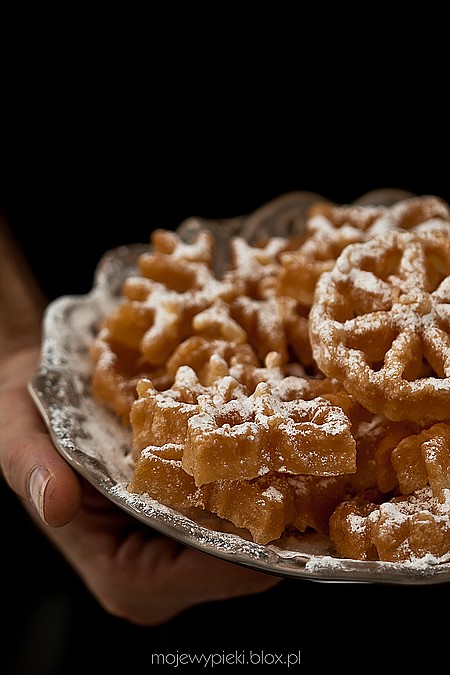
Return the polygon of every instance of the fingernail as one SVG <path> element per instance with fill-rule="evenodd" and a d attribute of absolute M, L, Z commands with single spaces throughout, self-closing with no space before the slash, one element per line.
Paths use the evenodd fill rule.
<path fill-rule="evenodd" d="M 28 487 L 31 500 L 38 514 L 43 521 L 46 523 L 44 511 L 44 499 L 46 487 L 51 477 L 51 473 L 46 468 L 38 466 L 32 471 L 30 475 Z"/>

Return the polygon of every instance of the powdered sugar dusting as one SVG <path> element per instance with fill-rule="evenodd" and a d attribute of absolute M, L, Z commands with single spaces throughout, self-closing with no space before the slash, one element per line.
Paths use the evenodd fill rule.
<path fill-rule="evenodd" d="M 340 255 L 332 272 L 323 275 L 318 284 L 316 292 L 316 303 L 309 314 L 314 356 L 324 372 L 345 382 L 346 388 L 359 400 L 374 412 L 383 413 L 392 419 L 399 419 L 413 415 L 415 420 L 420 416 L 420 409 L 410 407 L 411 397 L 419 398 L 422 392 L 432 392 L 428 414 L 444 420 L 450 403 L 450 338 L 444 326 L 441 301 L 446 298 L 446 279 L 450 273 L 450 239 L 444 230 L 428 230 L 424 232 L 394 230 L 366 242 L 349 245 Z M 352 318 L 339 320 L 344 299 Z M 429 356 L 433 367 L 420 373 L 422 361 L 427 362 Z M 371 356 L 372 346 L 380 345 L 376 356 Z"/>
<path fill-rule="evenodd" d="M 92 398 L 89 385 L 90 363 L 87 354 L 88 343 L 101 316 L 118 304 L 117 287 L 136 265 L 136 251 L 132 256 L 122 247 L 120 254 L 112 256 L 110 269 L 103 270 L 104 279 L 95 292 L 86 297 L 69 299 L 49 307 L 41 370 L 33 380 L 33 394 L 51 430 L 58 448 L 79 471 L 114 503 L 146 524 L 180 541 L 228 560 L 280 575 L 325 580 L 383 581 L 425 583 L 448 579 L 450 572 L 446 560 L 436 560 L 429 556 L 403 564 L 343 560 L 335 556 L 328 538 L 307 533 L 293 541 L 288 537 L 274 545 L 262 546 L 246 540 L 242 533 L 223 532 L 224 524 L 213 520 L 203 526 L 199 512 L 178 512 L 144 496 L 131 495 L 127 489 L 131 466 L 129 457 L 130 433 L 117 419 L 103 412 Z M 283 388 L 288 385 L 278 379 L 275 370 L 268 380 L 269 387 L 282 398 L 287 395 Z M 180 258 L 207 257 L 208 251 L 179 248 Z M 208 286 L 208 300 L 222 297 L 223 286 Z M 184 369 L 179 377 L 180 388 L 193 374 Z M 276 500 L 280 496 L 276 489 L 268 488 L 266 497 Z M 159 288 L 152 285 L 153 302 L 158 296 Z M 277 258 L 277 247 L 266 252 L 271 257 Z M 331 416 L 325 424 L 334 427 L 336 421 Z M 222 222 L 219 236 L 224 237 L 226 226 Z M 237 232 L 234 223 L 229 232 Z M 267 421 L 271 417 L 261 409 Z M 174 292 L 175 304 L 180 300 Z M 261 465 L 262 473 L 268 468 Z M 112 358 L 111 353 L 103 358 Z M 169 302 L 169 309 L 175 306 Z"/>

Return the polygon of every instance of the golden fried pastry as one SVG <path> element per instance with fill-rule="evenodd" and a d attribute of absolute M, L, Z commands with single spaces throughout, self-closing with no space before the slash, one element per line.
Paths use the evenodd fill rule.
<path fill-rule="evenodd" d="M 281 269 L 278 274 L 279 280 L 279 293 L 296 299 L 308 307 L 313 303 L 316 284 L 321 274 L 331 270 L 340 254 L 349 244 L 367 241 L 376 236 L 394 229 L 441 229 L 450 233 L 450 208 L 444 201 L 434 196 L 407 198 L 390 207 L 381 206 L 339 205 L 328 202 L 315 203 L 310 207 L 307 218 L 305 239 L 297 249 L 284 252 L 279 256 Z"/>
<path fill-rule="evenodd" d="M 230 307 L 231 316 L 243 328 L 249 342 L 255 350 L 261 362 L 265 360 L 268 353 L 273 351 L 279 353 L 285 365 L 293 359 L 306 367 L 310 367 L 314 363 L 309 338 L 308 313 L 303 306 L 294 299 L 286 296 L 271 296 L 267 298 L 258 300 L 245 296 L 241 296 L 232 301 Z"/>
<path fill-rule="evenodd" d="M 325 374 L 341 381 L 349 392 L 368 409 L 394 420 L 420 420 L 427 416 L 440 421 L 448 417 L 450 401 L 450 234 L 435 230 L 418 233 L 394 231 L 361 244 L 354 244 L 344 250 L 332 271 L 322 275 L 317 286 L 314 304 L 310 313 L 310 333 L 314 358 Z"/>
<path fill-rule="evenodd" d="M 267 382 L 260 382 L 250 396 L 246 387 L 234 378 L 225 374 L 226 364 L 219 360 L 216 379 L 211 381 L 208 387 L 203 386 L 193 369 L 187 366 L 179 367 L 173 386 L 164 391 L 158 391 L 149 380 L 142 380 L 137 387 L 138 395 L 131 412 L 135 457 L 146 445 L 184 444 L 183 469 L 193 476 L 197 485 L 219 480 L 237 480 L 250 479 L 271 471 L 279 471 L 293 474 L 334 475 L 355 472 L 356 444 L 351 432 L 351 423 L 343 409 L 322 398 L 303 399 L 285 401 L 271 389 Z M 213 370 L 219 359 L 211 357 Z"/>
<path fill-rule="evenodd" d="M 233 480 L 249 479 L 270 471 L 280 471 L 294 474 L 335 475 L 354 472 L 356 468 L 356 444 L 351 432 L 351 423 L 341 408 L 332 405 L 324 399 L 281 401 L 279 397 L 274 395 L 267 383 L 259 383 L 251 396 L 237 395 L 230 400 L 218 403 L 216 398 L 201 395 L 198 400 L 200 412 L 189 420 L 182 467 L 193 476 L 197 485 L 220 479 Z"/>
<path fill-rule="evenodd" d="M 136 397 L 136 384 L 142 377 L 151 377 L 157 389 L 165 389 L 171 385 L 177 369 L 188 353 L 193 360 L 203 358 L 206 352 L 225 353 L 232 362 L 241 360 L 257 365 L 259 361 L 247 341 L 244 329 L 237 324 L 230 315 L 228 301 L 243 290 L 241 282 L 221 281 L 216 279 L 211 269 L 213 262 L 213 240 L 210 233 L 201 232 L 192 243 L 186 244 L 174 233 L 158 230 L 152 234 L 153 252 L 142 254 L 139 258 L 140 275 L 127 278 L 123 286 L 123 298 L 117 308 L 105 316 L 90 349 L 90 354 L 94 364 L 92 383 L 94 395 L 109 405 L 124 421 L 128 421 L 132 403 Z M 182 344 L 191 338 L 198 341 L 195 350 L 191 340 L 183 350 Z"/>
<path fill-rule="evenodd" d="M 291 476 L 287 474 L 268 473 L 249 481 L 233 481 L 221 480 L 197 486 L 194 479 L 182 468 L 183 444 L 168 444 L 164 447 L 148 446 L 143 450 L 137 462 L 132 481 L 128 487 L 131 493 L 146 494 L 166 505 L 180 509 L 190 507 L 206 509 L 242 528 L 249 530 L 255 542 L 264 543 L 278 539 L 288 525 L 304 532 L 308 527 L 320 532 L 328 532 L 328 520 L 335 507 L 346 495 L 345 478 L 341 476 L 329 478 L 310 476 Z"/>
<path fill-rule="evenodd" d="M 289 239 L 281 237 L 272 237 L 263 242 L 258 242 L 251 244 L 241 237 L 235 236 L 230 243 L 230 271 L 224 275 L 225 279 L 240 280 L 244 285 L 242 295 L 255 299 L 263 299 L 275 294 L 275 280 L 280 268 L 279 259 L 280 253 L 286 250 L 291 244 Z"/>
<path fill-rule="evenodd" d="M 383 493 L 397 493 L 408 494 L 430 485 L 433 495 L 440 499 L 444 489 L 450 489 L 450 425 L 446 422 L 440 422 L 423 429 L 418 423 L 406 420 L 399 422 L 393 422 L 381 416 L 374 416 L 370 422 L 362 421 L 355 430 L 355 436 L 357 447 L 357 472 L 349 477 L 349 485 L 356 489 L 359 494 L 371 488 L 376 488 L 384 500 Z"/>
<path fill-rule="evenodd" d="M 241 291 L 239 282 L 217 280 L 211 268 L 213 240 L 209 232 L 201 232 L 193 243 L 185 244 L 176 234 L 157 230 L 151 237 L 156 251 L 142 254 L 139 259 L 140 276 L 129 277 L 122 288 L 125 298 L 118 308 L 105 318 L 104 324 L 115 342 L 140 351 L 147 362 L 154 366 L 162 366 L 181 341 L 195 332 L 192 326 L 192 319 L 222 299 L 229 300 Z"/>
<path fill-rule="evenodd" d="M 284 326 L 282 305 L 275 296 L 265 300 L 255 300 L 246 296 L 242 296 L 231 302 L 231 309 L 232 315 L 245 331 L 248 341 L 255 350 L 262 363 L 269 352 L 274 351 L 281 354 L 284 362 L 288 362 L 288 348 Z"/>
<path fill-rule="evenodd" d="M 284 401 L 303 400 L 308 401 L 317 397 L 325 398 L 333 404 L 341 407 L 349 417 L 356 415 L 356 407 L 359 412 L 363 411 L 362 407 L 346 392 L 341 383 L 336 380 L 324 377 L 309 377 L 300 363 L 290 364 L 288 369 L 280 352 L 271 351 L 265 356 L 264 365 L 259 366 L 242 359 L 236 359 L 230 365 L 229 369 L 223 372 L 232 376 L 239 382 L 244 385 L 249 393 L 254 392 L 258 384 L 264 382 L 270 385 L 272 393 Z"/>
<path fill-rule="evenodd" d="M 326 220 L 328 225 L 336 229 L 347 227 L 366 233 L 364 241 L 392 229 L 409 230 L 419 228 L 435 228 L 446 229 L 450 223 L 450 207 L 445 201 L 435 195 L 426 195 L 406 198 L 397 202 L 390 206 L 377 205 L 377 206 L 357 204 L 347 205 L 340 205 L 329 202 L 317 202 L 311 205 L 308 212 L 308 231 L 320 231 L 320 226 L 314 219 L 320 216 Z"/>
<path fill-rule="evenodd" d="M 184 365 L 190 366 L 194 370 L 202 384 L 208 385 L 217 378 L 215 370 L 219 359 L 224 363 L 223 374 L 228 374 L 228 368 L 239 365 L 253 367 L 257 367 L 260 362 L 254 350 L 248 343 L 242 344 L 234 344 L 221 339 L 209 339 L 199 336 L 193 336 L 180 343 L 166 363 L 166 370 L 168 375 L 173 381 L 179 368 Z"/>
<path fill-rule="evenodd" d="M 410 561 L 427 556 L 443 557 L 450 554 L 450 210 L 441 198 L 428 196 L 408 198 L 391 206 L 340 205 L 319 201 L 308 208 L 305 231 L 294 237 L 267 237 L 260 242 L 231 238 L 228 268 L 217 276 L 213 236 L 205 230 L 186 243 L 175 233 L 159 230 L 153 232 L 150 249 L 139 257 L 137 272 L 125 280 L 119 305 L 104 317 L 91 344 L 93 394 L 132 428 L 134 470 L 128 488 L 132 494 L 146 495 L 172 508 L 205 510 L 262 544 L 313 531 L 328 534 L 338 556 L 363 560 Z"/>
<path fill-rule="evenodd" d="M 450 427 L 448 423 L 437 423 L 418 434 L 407 436 L 393 449 L 391 457 L 392 464 L 397 476 L 400 491 L 404 494 L 410 493 L 429 485 L 435 497 L 442 499 L 443 490 L 450 490 Z"/>
<path fill-rule="evenodd" d="M 330 517 L 329 522 L 329 530 L 330 538 L 334 545 L 338 556 L 359 560 L 375 560 L 378 556 L 375 545 L 372 540 L 372 528 L 373 522 L 370 518 L 371 514 L 377 510 L 378 505 L 365 499 L 361 495 L 351 500 L 341 502 Z"/>
<path fill-rule="evenodd" d="M 160 368 L 155 368 L 146 362 L 138 350 L 115 341 L 107 329 L 102 327 L 90 346 L 90 356 L 93 362 L 92 385 L 92 391 L 94 396 L 108 405 L 124 422 L 128 424 L 131 407 L 136 397 L 136 387 L 139 380 L 151 374 L 152 380 L 158 388 L 166 388 L 170 383 L 166 373 Z"/>
<path fill-rule="evenodd" d="M 409 561 L 429 555 L 439 558 L 450 553 L 450 491 L 445 489 L 442 502 L 434 496 L 429 485 L 409 495 L 394 498 L 379 505 L 360 498 L 343 502 L 337 506 L 330 519 L 330 536 L 335 545 L 339 556 L 363 560 L 374 559 L 393 562 Z"/>
<path fill-rule="evenodd" d="M 381 423 L 378 441 L 376 445 L 374 454 L 376 471 L 377 485 L 381 492 L 386 493 L 390 493 L 398 488 L 399 482 L 398 476 L 392 462 L 393 452 L 404 439 L 414 438 L 421 432 L 421 426 L 417 423 L 408 420 L 393 422 L 386 419 Z"/>
<path fill-rule="evenodd" d="M 188 419 L 199 411 L 199 407 L 197 403 L 198 396 L 207 390 L 200 383 L 194 372 L 186 366 L 179 369 L 175 383 L 168 389 L 161 392 L 157 390 L 150 379 L 142 379 L 137 386 L 138 397 L 131 408 L 130 418 L 133 434 L 133 454 L 136 459 L 142 450 L 151 443 L 158 446 L 177 444 L 185 442 Z"/>

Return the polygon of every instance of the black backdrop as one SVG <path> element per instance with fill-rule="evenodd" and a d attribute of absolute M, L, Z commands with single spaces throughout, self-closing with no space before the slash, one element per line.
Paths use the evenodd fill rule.
<path fill-rule="evenodd" d="M 272 126 L 264 124 L 259 128 L 257 118 L 228 128 L 226 114 L 217 126 L 203 128 L 201 119 L 191 123 L 177 119 L 142 130 L 142 124 L 135 129 L 130 118 L 120 132 L 106 120 L 93 124 L 53 129 L 50 122 L 36 128 L 20 127 L 5 135 L 0 173 L 0 206 L 23 245 L 49 297 L 88 290 L 97 261 L 106 248 L 133 241 L 147 241 L 153 227 L 176 228 L 187 216 L 228 217 L 248 213 L 272 198 L 291 190 L 313 190 L 337 202 L 350 202 L 369 190 L 388 187 L 401 188 L 419 194 L 436 194 L 450 201 L 448 161 L 449 137 L 446 127 L 436 123 L 434 117 L 418 117 L 420 123 L 411 121 L 407 105 L 402 114 L 386 108 L 383 126 L 379 126 L 378 114 L 369 118 L 354 116 L 344 122 L 325 117 L 278 121 Z"/>

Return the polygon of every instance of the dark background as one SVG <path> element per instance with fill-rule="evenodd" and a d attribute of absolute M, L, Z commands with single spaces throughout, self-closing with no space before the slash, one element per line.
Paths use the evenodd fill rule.
<path fill-rule="evenodd" d="M 155 97 L 139 114 L 131 104 L 126 117 L 110 113 L 116 100 L 111 95 L 106 106 L 92 108 L 89 97 L 81 104 L 67 92 L 51 106 L 42 106 L 42 96 L 30 97 L 28 111 L 3 128 L 0 208 L 23 247 L 48 298 L 88 291 L 97 261 L 105 250 L 120 244 L 147 240 L 154 227 L 176 228 L 186 216 L 227 217 L 248 213 L 275 196 L 294 190 L 312 190 L 338 202 L 348 203 L 367 191 L 387 187 L 401 188 L 419 194 L 436 194 L 450 201 L 448 128 L 435 117 L 441 109 L 438 92 L 424 87 L 420 76 L 412 89 L 399 74 L 396 100 L 376 78 L 370 90 L 352 96 L 349 82 L 342 82 L 319 101 L 313 95 L 299 100 L 291 81 L 289 90 L 277 93 L 277 118 L 265 112 L 270 92 L 258 91 L 251 111 L 240 98 L 210 100 L 207 89 L 174 100 L 169 110 L 154 114 L 162 99 Z M 381 672 L 418 663 L 438 664 L 447 651 L 449 586 L 391 586 L 363 584 L 328 584 L 290 580 L 266 594 L 242 600 L 210 604 L 189 610 L 170 623 L 154 629 L 138 628 L 105 614 L 72 572 L 32 526 L 12 494 L 2 487 L 2 571 L 1 602 L 6 625 L 2 630 L 1 651 L 7 675 L 81 673 L 88 665 L 103 672 L 148 672 L 150 652 L 232 652 L 243 649 L 285 654 L 301 650 L 304 670 L 310 673 L 327 666 L 362 671 L 371 665 Z"/>

